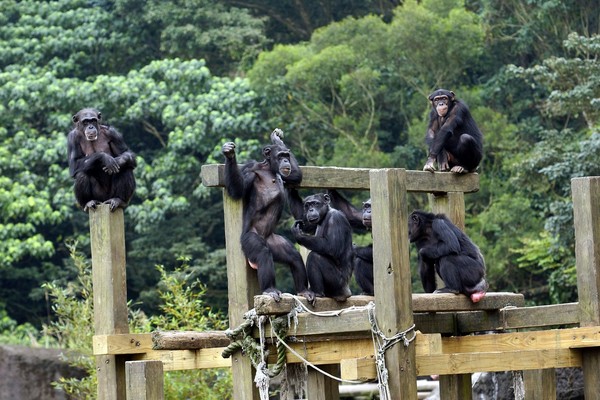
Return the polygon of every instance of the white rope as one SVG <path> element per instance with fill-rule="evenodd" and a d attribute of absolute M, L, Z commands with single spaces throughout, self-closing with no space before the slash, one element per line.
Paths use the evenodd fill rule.
<path fill-rule="evenodd" d="M 312 315 L 324 317 L 336 317 L 342 315 L 343 313 L 355 310 L 365 310 L 369 306 L 352 306 L 344 308 L 337 310 L 324 311 L 316 312 L 311 310 L 302 302 L 298 296 L 293 296 L 295 300 L 296 304 L 296 311 L 299 309 Z"/>
<path fill-rule="evenodd" d="M 363 381 L 357 380 L 346 380 L 337 377 L 326 372 L 310 362 L 304 357 L 297 352 L 291 347 L 281 338 L 277 334 L 273 329 L 272 332 L 274 334 L 278 341 L 282 343 L 287 349 L 289 351 L 302 361 L 304 365 L 308 366 L 328 377 L 342 383 L 349 383 L 354 384 L 363 383 Z"/>
<path fill-rule="evenodd" d="M 372 329 L 372 335 L 374 346 L 376 363 L 376 367 L 378 378 L 378 386 L 380 394 L 380 400 L 387 400 L 391 399 L 391 394 L 389 388 L 388 381 L 389 373 L 385 364 L 385 352 L 397 343 L 402 341 L 404 346 L 408 347 L 412 341 L 414 341 L 416 337 L 415 326 L 414 324 L 404 331 L 400 332 L 389 338 L 382 332 L 378 326 L 375 315 L 375 304 L 371 302 L 367 306 L 369 319 Z M 407 334 L 412 331 L 414 335 L 408 339 Z"/>

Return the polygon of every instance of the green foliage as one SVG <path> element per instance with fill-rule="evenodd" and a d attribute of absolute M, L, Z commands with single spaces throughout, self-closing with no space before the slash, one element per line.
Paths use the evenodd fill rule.
<path fill-rule="evenodd" d="M 548 285 L 548 289 L 551 301 L 555 303 L 560 303 L 577 301 L 577 293 L 576 288 L 577 280 L 575 262 L 572 253 L 565 248 L 558 245 L 558 241 L 547 232 L 542 232 L 538 238 L 526 238 L 522 239 L 522 247 L 512 251 L 521 256 L 516 260 L 519 264 L 519 268 L 526 269 L 528 273 L 532 275 L 532 285 L 535 292 L 535 284 Z"/>
<path fill-rule="evenodd" d="M 94 319 L 91 268 L 89 263 L 81 253 L 77 252 L 76 244 L 70 244 L 71 258 L 78 272 L 77 280 L 64 285 L 49 283 L 44 285 L 53 300 L 52 308 L 58 319 L 45 327 L 45 333 L 56 340 L 59 346 L 70 351 L 65 353 L 65 360 L 72 365 L 82 369 L 87 373 L 85 378 L 62 378 L 54 385 L 76 399 L 94 399 L 96 395 L 96 368 L 91 346 L 93 331 L 89 325 Z M 135 332 L 148 332 L 152 330 L 193 330 L 198 331 L 222 329 L 226 326 L 222 316 L 211 311 L 203 299 L 205 288 L 199 281 L 190 281 L 187 260 L 184 259 L 182 265 L 169 274 L 163 266 L 157 266 L 160 276 L 158 295 L 161 301 L 160 309 L 164 314 L 147 317 L 142 312 L 134 312 L 130 317 L 130 331 Z M 165 399 L 229 399 L 231 390 L 231 379 L 229 371 L 215 369 L 172 372 L 165 375 Z"/>
<path fill-rule="evenodd" d="M 291 146 L 310 164 L 364 167 L 389 167 L 393 160 L 386 153 L 398 147 L 398 154 L 414 155 L 414 148 L 400 148 L 407 145 L 405 129 L 410 127 L 415 115 L 423 116 L 428 106 L 425 96 L 433 88 L 441 84 L 453 85 L 464 80 L 466 72 L 476 70 L 478 59 L 483 51 L 483 32 L 478 16 L 460 7 L 458 2 L 442 7 L 436 2 L 409 2 L 396 9 L 393 20 L 389 24 L 374 15 L 358 19 L 349 18 L 316 30 L 310 42 L 291 46 L 277 46 L 270 52 L 261 54 L 248 75 L 254 90 L 263 95 L 269 111 L 268 117 L 294 127 L 294 135 Z M 404 168 L 412 164 L 395 156 Z"/>

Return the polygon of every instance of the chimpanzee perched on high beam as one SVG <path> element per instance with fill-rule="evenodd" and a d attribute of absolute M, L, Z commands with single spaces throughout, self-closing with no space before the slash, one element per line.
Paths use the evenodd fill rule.
<path fill-rule="evenodd" d="M 478 166 L 483 156 L 483 136 L 465 104 L 456 98 L 454 92 L 443 89 L 439 89 L 430 94 L 429 98 L 432 108 L 429 118 L 429 123 L 425 138 L 428 146 L 428 159 L 423 169 L 425 171 L 435 172 L 435 163 L 440 171 L 449 171 L 456 173 L 474 172 Z"/>
<path fill-rule="evenodd" d="M 260 289 L 262 293 L 270 296 L 279 302 L 281 293 L 276 287 L 274 261 L 288 264 L 292 273 L 296 292 L 306 298 L 309 302 L 314 303 L 314 294 L 308 287 L 308 281 L 305 266 L 301 256 L 288 239 L 275 233 L 275 229 L 280 219 L 289 194 L 289 188 L 299 184 L 302 179 L 302 173 L 294 156 L 282 141 L 283 133 L 280 129 L 275 129 L 271 134 L 271 145 L 265 146 L 262 152 L 264 160 L 260 162 L 250 161 L 240 168 L 237 163 L 234 142 L 227 142 L 221 147 L 225 158 L 225 187 L 231 198 L 243 200 L 243 229 L 241 237 L 241 246 L 250 266 L 257 270 Z"/>
<path fill-rule="evenodd" d="M 75 179 L 74 191 L 77 202 L 84 211 L 93 210 L 101 203 L 108 203 L 112 212 L 119 207 L 125 208 L 133 195 L 136 185 L 133 170 L 136 166 L 135 154 L 130 151 L 121 134 L 113 127 L 100 124 L 102 114 L 97 110 L 90 108 L 84 108 L 71 117 L 75 127 L 68 133 L 68 159 L 70 175 Z"/>

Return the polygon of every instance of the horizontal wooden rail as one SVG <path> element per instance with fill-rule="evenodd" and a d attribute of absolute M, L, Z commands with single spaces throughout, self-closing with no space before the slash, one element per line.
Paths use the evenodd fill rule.
<path fill-rule="evenodd" d="M 415 342 L 417 371 L 419 375 L 440 374 L 459 374 L 486 371 L 526 370 L 581 366 L 581 349 L 600 347 L 600 327 L 585 327 L 526 332 L 517 332 L 470 336 L 443 337 L 439 334 L 418 334 Z M 117 354 L 130 354 L 133 360 L 162 360 L 165 371 L 210 368 L 222 368 L 231 366 L 231 359 L 222 358 L 223 347 L 191 350 L 152 350 L 151 334 L 139 335 L 103 335 L 111 344 L 105 347 L 118 351 Z M 375 372 L 373 343 L 371 338 L 361 338 L 345 340 L 336 340 L 334 336 L 328 341 L 289 343 L 290 348 L 315 365 L 336 364 L 361 366 L 360 376 L 373 378 Z M 135 348 L 144 352 L 136 354 L 127 353 L 127 344 L 132 339 L 140 343 Z M 303 362 L 295 354 L 287 352 L 287 362 L 293 363 Z M 348 362 L 348 360 L 362 360 L 359 362 Z M 117 338 L 121 345 L 114 344 Z M 347 371 L 346 375 L 358 372 Z M 370 368 L 370 374 L 364 371 Z M 270 358 L 270 362 L 276 362 Z"/>
<path fill-rule="evenodd" d="M 362 168 L 318 167 L 302 166 L 303 178 L 300 187 L 307 188 L 338 189 L 352 189 L 369 190 L 370 186 L 369 174 L 372 169 Z M 467 174 L 441 173 L 442 172 L 433 173 L 421 171 L 406 171 L 407 177 L 407 191 L 427 193 L 440 192 L 457 192 L 470 193 L 479 191 L 479 175 L 475 173 Z M 214 164 L 212 165 L 202 165 L 201 170 L 202 184 L 207 187 L 223 187 L 225 182 L 224 177 L 224 164 Z"/>

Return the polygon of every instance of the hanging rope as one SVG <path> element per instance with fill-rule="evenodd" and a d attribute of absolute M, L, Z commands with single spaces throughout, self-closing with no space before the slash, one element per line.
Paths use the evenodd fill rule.
<path fill-rule="evenodd" d="M 270 378 L 277 376 L 284 368 L 286 360 L 286 349 L 279 340 L 276 344 L 277 358 L 275 365 L 270 370 L 266 361 L 269 353 L 266 349 L 264 330 L 264 324 L 267 319 L 267 316 L 258 316 L 254 308 L 244 315 L 245 321 L 237 328 L 233 330 L 227 330 L 226 335 L 233 341 L 222 351 L 222 357 L 228 358 L 235 352 L 241 350 L 243 354 L 247 355 L 256 370 L 254 382 L 259 390 L 261 400 L 268 400 L 268 391 Z M 276 335 L 285 337 L 288 327 L 286 318 L 281 317 L 270 320 L 272 332 Z M 252 335 L 252 327 L 257 326 L 259 330 L 259 341 L 257 344 Z"/>
<path fill-rule="evenodd" d="M 380 395 L 380 400 L 387 400 L 391 399 L 391 395 L 388 383 L 389 374 L 385 362 L 385 352 L 399 342 L 403 342 L 404 347 L 408 347 L 412 341 L 416 339 L 415 324 L 404 331 L 400 332 L 389 338 L 382 332 L 378 326 L 375 315 L 375 304 L 371 302 L 367 305 L 369 321 L 371 324 L 372 334 L 375 350 L 376 367 L 378 378 L 378 384 Z M 412 331 L 412 337 L 408 338 L 408 334 Z"/>

